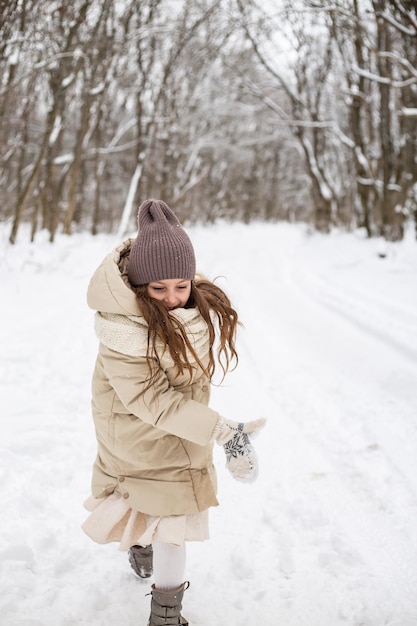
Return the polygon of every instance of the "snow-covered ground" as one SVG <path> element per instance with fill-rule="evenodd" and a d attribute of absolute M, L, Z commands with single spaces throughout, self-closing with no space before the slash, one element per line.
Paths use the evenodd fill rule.
<path fill-rule="evenodd" d="M 260 478 L 252 485 L 237 484 L 226 471 L 221 449 L 216 449 L 221 506 L 211 512 L 211 541 L 188 544 L 187 577 L 192 583 L 184 598 L 184 614 L 193 626 L 416 626 L 417 620 L 417 246 L 410 236 L 403 244 L 382 246 L 357 234 L 310 235 L 300 226 L 262 224 L 217 226 L 188 228 L 195 244 L 199 268 L 229 291 L 245 325 L 239 338 L 240 364 L 221 387 L 213 388 L 212 406 L 234 420 L 266 416 L 269 422 L 255 442 L 260 460 Z M 149 609 L 149 583 L 137 580 L 117 545 L 96 546 L 79 528 L 87 514 L 82 503 L 89 494 L 90 471 L 96 448 L 90 413 L 90 379 L 97 348 L 92 315 L 84 302 L 89 275 L 116 242 L 113 237 L 78 235 L 49 244 L 42 232 L 32 246 L 23 232 L 18 244 L 10 248 L 4 224 L 0 229 L 1 322 L 0 329 L 0 373 L 1 419 L 0 466 L 2 504 L 0 519 L 0 625 L 5 626 L 146 625 Z"/>

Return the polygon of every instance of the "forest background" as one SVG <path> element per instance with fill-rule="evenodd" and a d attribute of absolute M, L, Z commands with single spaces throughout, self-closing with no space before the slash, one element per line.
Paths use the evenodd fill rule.
<path fill-rule="evenodd" d="M 0 0 L 0 220 L 10 224 L 10 242 L 14 244 L 21 224 L 31 222 L 31 240 L 40 229 L 47 229 L 51 243 L 58 232 L 116 232 L 121 235 L 135 228 L 136 207 L 143 198 L 154 196 L 168 201 L 183 222 L 213 222 L 219 219 L 306 222 L 323 233 L 335 226 L 348 230 L 363 228 L 368 235 L 400 241 L 407 225 L 417 226 L 417 14 L 415 0 L 197 0 L 76 0 L 70 3 L 54 0 Z"/>

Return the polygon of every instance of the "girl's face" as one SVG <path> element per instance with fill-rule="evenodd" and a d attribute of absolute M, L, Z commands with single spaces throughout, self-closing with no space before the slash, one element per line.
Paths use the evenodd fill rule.
<path fill-rule="evenodd" d="M 171 310 L 185 306 L 190 296 L 191 290 L 191 280 L 183 279 L 165 279 L 163 280 L 149 283 L 147 287 L 147 292 L 150 297 L 163 302 L 168 309 Z"/>

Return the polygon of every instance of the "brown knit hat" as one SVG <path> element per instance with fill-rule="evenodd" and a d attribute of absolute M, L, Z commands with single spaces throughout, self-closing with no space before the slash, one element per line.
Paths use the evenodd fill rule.
<path fill-rule="evenodd" d="M 194 280 L 196 267 L 195 255 L 191 241 L 173 211 L 162 200 L 148 199 L 141 204 L 138 211 L 138 222 L 139 232 L 130 252 L 128 268 L 128 279 L 133 286 L 137 286 L 160 280 L 176 278 Z"/>

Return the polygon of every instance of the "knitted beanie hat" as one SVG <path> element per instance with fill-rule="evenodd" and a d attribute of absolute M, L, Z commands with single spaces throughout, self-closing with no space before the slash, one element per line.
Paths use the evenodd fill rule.
<path fill-rule="evenodd" d="M 196 263 L 194 251 L 191 241 L 173 211 L 162 200 L 148 199 L 143 202 L 139 208 L 138 215 L 138 225 L 139 229 L 137 237 L 130 251 L 128 267 L 128 280 L 134 287 L 152 282 L 167 279 L 195 279 Z"/>

